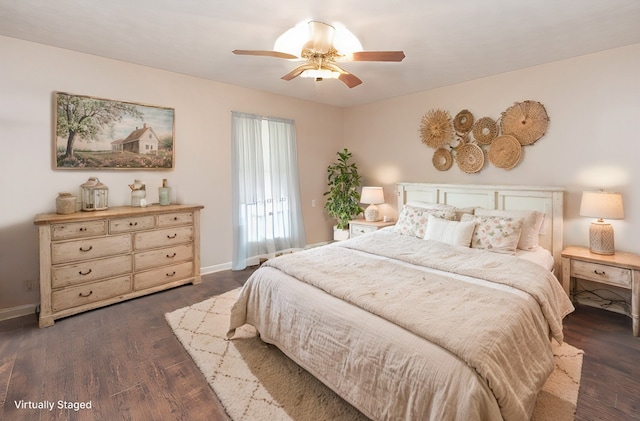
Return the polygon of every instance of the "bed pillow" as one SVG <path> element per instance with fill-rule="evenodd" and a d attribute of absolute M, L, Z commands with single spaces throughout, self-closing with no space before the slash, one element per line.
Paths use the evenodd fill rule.
<path fill-rule="evenodd" d="M 534 210 L 495 210 L 491 209 L 477 208 L 474 213 L 475 215 L 519 218 L 523 218 L 523 224 L 517 248 L 523 250 L 534 250 L 538 247 L 540 231 L 545 217 L 544 213 Z"/>
<path fill-rule="evenodd" d="M 403 235 L 410 235 L 419 238 L 423 238 L 424 236 L 428 221 L 428 216 L 433 215 L 437 217 L 449 220 L 455 219 L 456 214 L 454 210 L 450 209 L 428 209 L 405 204 L 394 227 L 394 231 Z"/>
<path fill-rule="evenodd" d="M 515 254 L 521 231 L 523 222 L 523 218 L 488 216 L 471 215 L 466 214 L 462 216 L 462 222 L 472 221 L 476 224 L 471 243 L 472 248 L 484 249 L 493 252 L 509 254 Z"/>
<path fill-rule="evenodd" d="M 457 246 L 469 247 L 474 231 L 476 224 L 474 221 L 468 221 L 464 222 L 447 220 L 436 217 L 431 214 L 428 218 L 428 222 L 424 238 L 426 240 L 433 240 Z"/>
<path fill-rule="evenodd" d="M 430 209 L 451 209 L 456 212 L 456 216 L 455 220 L 460 221 L 463 214 L 473 214 L 476 207 L 471 207 L 459 208 L 451 205 L 439 203 L 419 202 L 407 202 L 407 206 L 408 205 L 421 208 Z"/>

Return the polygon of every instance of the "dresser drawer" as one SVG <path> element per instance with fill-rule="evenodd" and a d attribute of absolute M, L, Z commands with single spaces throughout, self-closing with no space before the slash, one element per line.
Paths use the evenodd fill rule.
<path fill-rule="evenodd" d="M 193 244 L 183 244 L 172 247 L 142 252 L 136 254 L 134 259 L 135 265 L 135 270 L 139 271 L 172 264 L 193 259 Z"/>
<path fill-rule="evenodd" d="M 119 254 L 123 254 L 131 252 L 131 238 L 130 234 L 122 234 L 117 236 L 93 238 L 84 240 L 61 242 L 52 244 L 51 249 L 51 259 L 53 264 L 63 263 L 110 256 Z"/>
<path fill-rule="evenodd" d="M 184 227 L 179 227 L 133 234 L 134 236 L 134 246 L 135 250 L 144 250 L 154 248 L 158 248 L 170 246 L 177 244 L 191 242 L 193 241 L 193 226 L 186 226 Z"/>
<path fill-rule="evenodd" d="M 51 295 L 52 311 L 59 311 L 104 300 L 126 294 L 131 292 L 131 275 L 75 286 L 53 291 Z"/>
<path fill-rule="evenodd" d="M 162 214 L 158 215 L 158 227 L 164 227 L 180 225 L 193 224 L 193 212 L 177 212 L 173 213 Z"/>
<path fill-rule="evenodd" d="M 193 262 L 185 262 L 179 264 L 168 266 L 139 273 L 134 275 L 134 286 L 135 290 L 141 290 L 164 284 L 189 278 L 193 276 Z"/>
<path fill-rule="evenodd" d="M 52 269 L 52 288 L 59 288 L 117 276 L 132 273 L 132 256 L 129 254 L 109 258 L 84 261 L 74 264 L 55 266 Z"/>
<path fill-rule="evenodd" d="M 106 220 L 92 220 L 94 221 L 62 223 L 51 225 L 51 233 L 53 241 L 81 238 L 106 235 L 107 231 L 106 224 Z"/>
<path fill-rule="evenodd" d="M 150 216 L 135 217 L 118 219 L 114 219 L 109 221 L 109 231 L 111 234 L 118 233 L 127 232 L 150 229 L 155 227 L 155 221 L 153 216 L 149 215 Z"/>
<path fill-rule="evenodd" d="M 631 288 L 631 270 L 627 269 L 610 266 L 602 264 L 587 262 L 576 260 L 571 260 L 571 276 L 578 278 L 626 288 Z"/>

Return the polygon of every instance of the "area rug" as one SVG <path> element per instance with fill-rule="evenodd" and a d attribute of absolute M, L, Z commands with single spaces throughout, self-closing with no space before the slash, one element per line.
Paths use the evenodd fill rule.
<path fill-rule="evenodd" d="M 307 421 L 328 420 L 366 420 L 367 418 L 287 357 L 274 346 L 266 344 L 257 337 L 255 329 L 245 326 L 237 330 L 234 341 L 225 340 L 228 327 L 230 309 L 241 290 L 237 289 L 193 305 L 166 314 L 166 318 L 175 335 L 190 355 L 222 403 L 229 417 L 234 421 L 263 419 Z M 566 344 L 554 347 L 556 368 L 538 396 L 532 421 L 555 421 L 574 420 L 581 374 L 583 351 Z"/>

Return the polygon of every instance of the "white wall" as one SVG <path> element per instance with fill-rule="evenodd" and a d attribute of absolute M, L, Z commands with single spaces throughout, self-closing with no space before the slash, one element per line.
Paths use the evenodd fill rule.
<path fill-rule="evenodd" d="M 201 262 L 206 271 L 227 267 L 231 259 L 230 115 L 232 110 L 290 118 L 296 121 L 303 212 L 308 243 L 327 241 L 331 238 L 331 222 L 323 212 L 323 193 L 326 189 L 326 168 L 342 145 L 343 109 L 331 107 L 93 56 L 0 36 L 0 139 L 2 146 L 0 157 L 0 319 L 3 310 L 39 302 L 38 290 L 26 292 L 23 280 L 36 280 L 39 274 L 37 230 L 32 221 L 35 214 L 55 211 L 55 196 L 62 191 L 77 192 L 80 184 L 95 175 L 110 188 L 110 206 L 130 204 L 129 184 L 136 178 L 147 182 L 150 200 L 157 201 L 157 189 L 163 177 L 175 186 L 184 203 L 203 204 Z M 52 171 L 53 91 L 58 91 L 175 108 L 175 169 L 171 171 Z M 317 200 L 317 207 L 311 207 L 312 198 Z"/>
<path fill-rule="evenodd" d="M 640 253 L 640 164 L 640 77 L 640 43 L 630 46 L 529 68 L 349 109 L 345 113 L 345 142 L 359 160 L 368 185 L 384 185 L 388 203 L 382 210 L 392 216 L 396 215 L 394 185 L 397 181 L 455 183 L 543 185 L 564 186 L 566 190 L 564 245 L 588 245 L 588 229 L 591 219 L 578 216 L 582 190 L 602 188 L 623 193 L 625 220 L 610 221 L 615 229 L 616 249 Z M 488 164 L 477 174 L 465 174 L 455 164 L 447 171 L 437 171 L 432 164 L 433 150 L 422 144 L 419 135 L 420 120 L 426 112 L 435 108 L 446 110 L 454 117 L 461 109 L 469 109 L 476 119 L 486 116 L 497 119 L 512 103 L 533 99 L 544 105 L 550 118 L 547 134 L 533 145 L 525 147 L 521 161 L 514 169 L 506 171 Z"/>
<path fill-rule="evenodd" d="M 206 271 L 225 267 L 231 261 L 230 111 L 235 110 L 291 118 L 296 121 L 304 219 L 309 244 L 330 239 L 332 222 L 323 212 L 327 165 L 334 160 L 336 151 L 344 146 L 352 150 L 367 184 L 384 185 L 387 201 L 394 204 L 393 184 L 399 181 L 557 185 L 565 187 L 565 244 L 588 244 L 589 219 L 578 216 L 581 190 L 595 187 L 623 192 L 626 219 L 614 222 L 617 249 L 640 253 L 640 201 L 637 122 L 640 115 L 640 82 L 636 74 L 640 64 L 640 44 L 540 66 L 345 110 L 13 39 L 0 36 L 0 138 L 3 148 L 0 159 L 0 319 L 4 310 L 38 302 L 38 291 L 26 292 L 22 281 L 38 279 L 37 231 L 32 222 L 34 214 L 54 211 L 54 200 L 59 191 L 77 191 L 79 185 L 94 174 L 110 187 L 110 205 L 129 204 L 129 185 L 136 177 L 155 187 L 166 177 L 186 202 L 203 204 L 202 223 L 202 264 Z M 54 90 L 176 108 L 176 168 L 171 172 L 105 171 L 52 171 L 51 153 Z M 441 108 L 453 114 L 467 107 L 477 119 L 486 115 L 494 118 L 515 102 L 529 99 L 543 102 L 551 119 L 547 134 L 534 145 L 526 147 L 520 164 L 508 172 L 487 165 L 479 174 L 469 175 L 454 167 L 444 173 L 434 169 L 431 162 L 433 151 L 421 144 L 418 132 L 421 117 L 431 108 Z M 382 211 L 395 218 L 393 205 L 382 205 Z M 311 199 L 317 200 L 317 207 L 311 208 Z"/>

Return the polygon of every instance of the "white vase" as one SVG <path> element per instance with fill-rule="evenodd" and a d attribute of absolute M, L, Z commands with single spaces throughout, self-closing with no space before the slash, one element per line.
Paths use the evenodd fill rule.
<path fill-rule="evenodd" d="M 340 241 L 345 240 L 349 238 L 349 230 L 347 229 L 339 229 L 335 226 L 334 225 L 333 237 L 334 241 Z"/>

